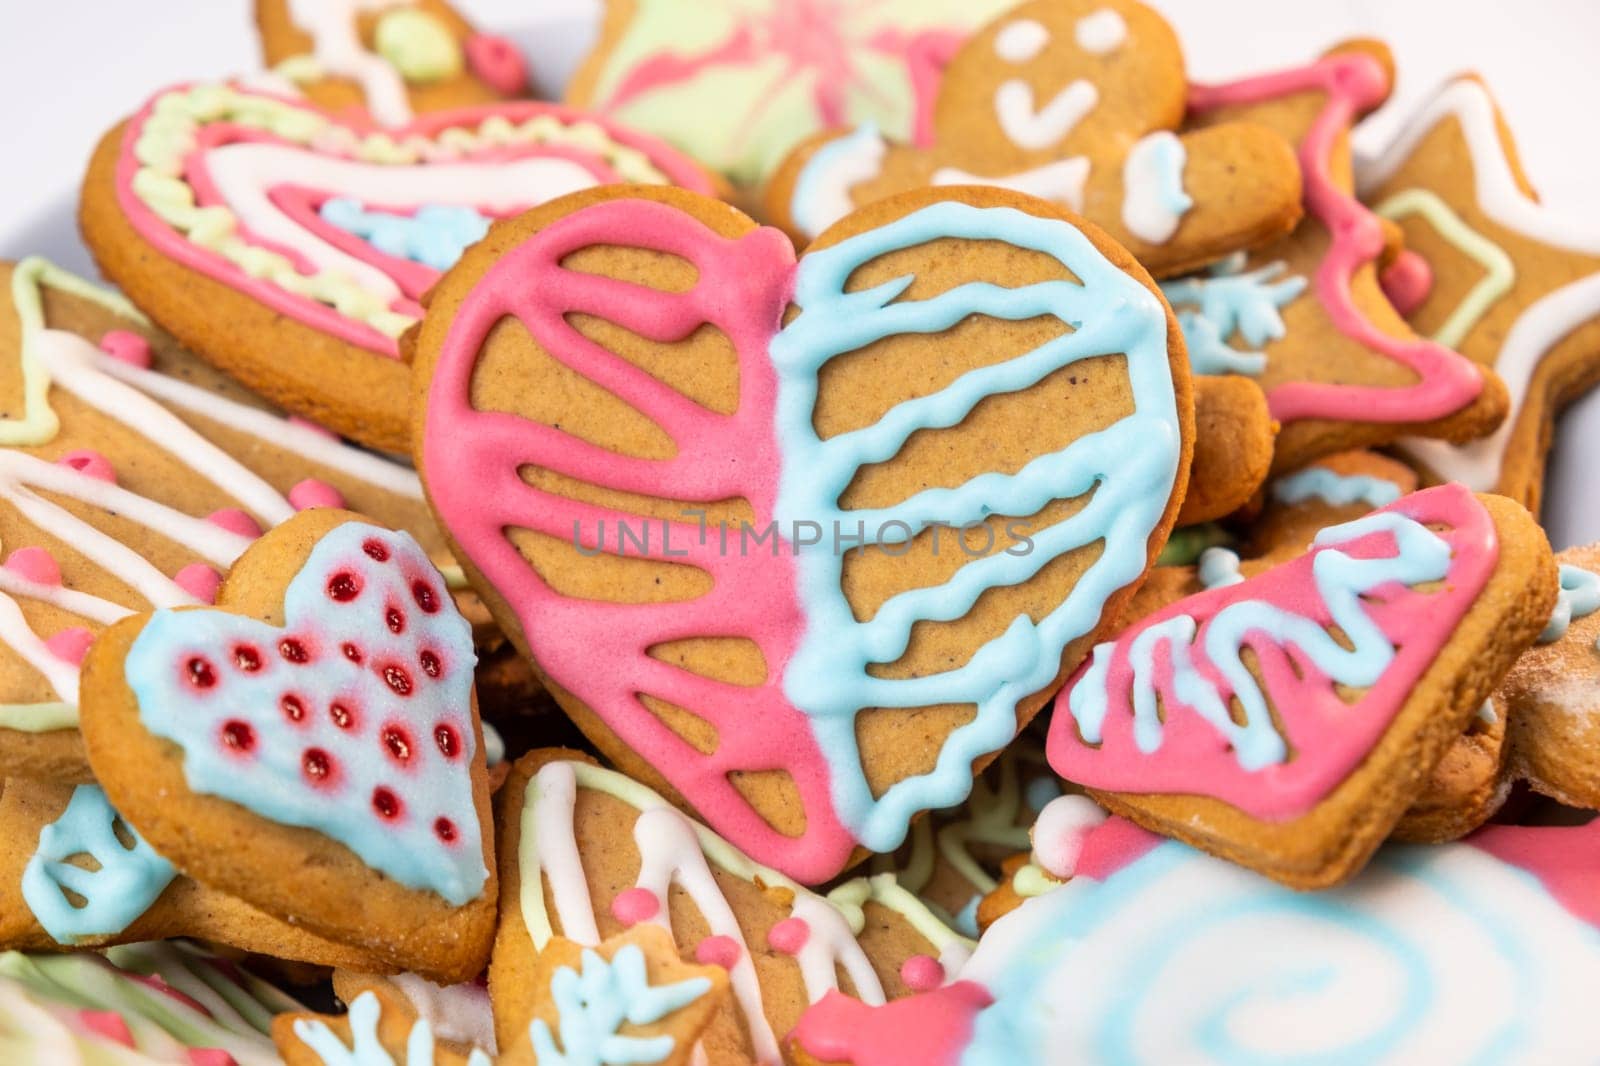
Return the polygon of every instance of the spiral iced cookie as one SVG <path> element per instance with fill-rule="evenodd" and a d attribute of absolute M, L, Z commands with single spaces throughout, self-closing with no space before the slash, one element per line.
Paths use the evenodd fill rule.
<path fill-rule="evenodd" d="M 1481 80 L 1469 75 L 1448 82 L 1420 107 L 1394 142 L 1360 168 L 1361 192 L 1381 216 L 1397 221 L 1405 232 L 1406 258 L 1384 276 L 1391 295 L 1415 328 L 1498 374 L 1511 392 L 1511 414 L 1493 435 L 1466 445 L 1421 440 L 1405 442 L 1404 451 L 1438 478 L 1508 495 L 1538 512 L 1546 454 L 1560 407 L 1600 379 L 1600 220 L 1562 214 L 1540 204 L 1520 164 L 1509 129 Z"/>
<path fill-rule="evenodd" d="M 78 670 L 89 643 L 103 627 L 136 610 L 210 602 L 225 570 L 258 534 L 309 507 L 350 506 L 412 533 L 442 565 L 450 559 L 412 469 L 359 450 L 312 424 L 286 417 L 186 352 L 115 294 L 34 258 L 0 267 L 0 480 L 0 774 L 70 782 L 90 781 L 77 729 Z M 499 640 L 481 611 L 480 640 Z"/>
<path fill-rule="evenodd" d="M 1255 378 L 1265 391 L 1271 413 L 1281 424 L 1273 471 L 1291 473 L 1325 454 L 1418 436 L 1461 442 L 1488 435 L 1506 414 L 1508 393 L 1499 378 L 1438 342 L 1416 335 L 1394 309 L 1379 284 L 1378 265 L 1387 248 L 1386 226 L 1354 197 L 1348 133 L 1355 120 L 1383 102 L 1392 87 L 1392 63 L 1387 49 L 1374 41 L 1347 42 L 1308 65 L 1219 85 L 1196 85 L 1189 92 L 1191 122 L 1205 128 L 1251 120 L 1268 126 L 1298 145 L 1307 214 L 1289 237 L 1218 265 L 1207 273 L 1166 283 L 1163 289 L 1182 323 L 1193 368 L 1200 374 L 1241 374 Z"/>
<path fill-rule="evenodd" d="M 792 1040 L 813 1062 L 874 1066 L 1041 1062 L 1125 1064 L 1321 1061 L 1393 1064 L 1489 1060 L 1524 1063 L 1582 1061 L 1600 1041 L 1600 1021 L 1586 1003 L 1585 989 L 1600 978 L 1600 915 L 1593 896 L 1599 828 L 1491 827 L 1455 845 L 1386 848 L 1365 875 L 1338 891 L 1300 894 L 1175 842 L 1164 842 L 1114 818 L 1086 834 L 1069 824 L 1067 884 L 1031 899 L 993 925 L 951 985 L 876 1009 L 835 994 L 809 1010 Z"/>
<path fill-rule="evenodd" d="M 1006 12 L 974 34 L 953 59 L 940 82 L 930 137 L 924 143 L 907 144 L 885 138 L 875 125 L 833 130 L 804 142 L 786 161 L 767 188 L 769 216 L 804 243 L 854 209 L 897 192 L 934 185 L 999 185 L 1050 200 L 1083 214 L 1106 230 L 1158 278 L 1200 268 L 1235 251 L 1261 246 L 1289 233 L 1301 216 L 1299 172 L 1290 146 L 1277 132 L 1256 123 L 1232 123 L 1192 132 L 1176 132 L 1185 115 L 1187 89 L 1184 58 L 1173 29 L 1155 11 L 1136 0 L 1034 0 Z"/>
<path fill-rule="evenodd" d="M 379 125 L 400 126 L 420 113 L 478 105 L 526 95 L 529 79 L 522 55 L 510 39 L 478 32 L 445 0 L 255 0 L 255 19 L 266 64 L 317 104 L 333 110 L 362 109 Z"/>
<path fill-rule="evenodd" d="M 850 880 L 821 897 L 774 870 L 756 864 L 708 829 L 690 820 L 649 789 L 624 776 L 556 751 L 540 751 L 520 759 L 499 798 L 502 913 L 489 979 L 501 1052 L 529 1042 L 528 1020 L 537 1014 L 539 961 L 558 937 L 591 948 L 639 926 L 658 925 L 673 934 L 679 954 L 727 970 L 734 1006 L 716 1017 L 700 1039 L 709 1061 L 781 1063 L 780 1043 L 808 1004 L 839 988 L 873 1004 L 939 985 L 964 959 L 972 944 L 951 931 L 888 875 Z"/>
<path fill-rule="evenodd" d="M 336 510 L 308 511 L 264 535 L 231 570 L 214 608 L 166 609 L 124 620 L 100 635 L 83 671 L 83 730 L 91 763 L 116 811 L 149 845 L 191 877 L 327 939 L 360 948 L 391 970 L 412 970 L 439 981 L 462 981 L 480 973 L 493 935 L 496 887 L 483 746 L 472 690 L 473 653 L 469 628 L 446 595 L 442 579 L 412 539 Z"/>
<path fill-rule="evenodd" d="M 422 316 L 421 299 L 436 280 L 497 219 L 579 189 L 615 182 L 678 184 L 708 193 L 716 190 L 709 174 L 661 143 L 559 105 L 521 102 L 431 114 L 403 124 L 378 127 L 242 83 L 200 83 L 164 89 L 101 139 L 85 179 L 79 213 L 84 236 L 102 269 L 135 303 L 196 353 L 284 407 L 375 448 L 405 452 L 408 370 L 397 339 Z"/>
<path fill-rule="evenodd" d="M 1336 885 L 1356 873 L 1419 795 L 1435 767 L 1515 660 L 1543 628 L 1556 597 L 1556 572 L 1544 534 L 1521 506 L 1501 497 L 1476 497 L 1461 486 L 1444 486 L 1408 496 L 1353 522 L 1321 531 L 1309 552 L 1248 579 L 1226 583 L 1157 611 L 1096 651 L 1057 699 L 1048 748 L 1051 767 L 1113 810 L 1298 888 Z"/>

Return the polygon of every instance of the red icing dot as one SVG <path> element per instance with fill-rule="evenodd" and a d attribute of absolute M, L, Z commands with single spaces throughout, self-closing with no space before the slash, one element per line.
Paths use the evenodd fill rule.
<path fill-rule="evenodd" d="M 369 539 L 363 543 L 363 551 L 372 559 L 379 562 L 387 561 L 389 554 L 387 547 L 380 541 L 376 539 Z"/>
<path fill-rule="evenodd" d="M 391 664 L 383 667 L 383 678 L 392 691 L 401 696 L 407 696 L 411 694 L 413 685 L 409 674 L 400 666 Z"/>
<path fill-rule="evenodd" d="M 443 843 L 451 843 L 455 840 L 457 833 L 454 823 L 447 818 L 441 817 L 434 822 L 434 832 Z"/>
<path fill-rule="evenodd" d="M 900 971 L 901 978 L 908 988 L 915 992 L 928 992 L 943 984 L 945 977 L 944 967 L 938 960 L 926 955 L 921 954 L 910 956 L 903 964 Z"/>
<path fill-rule="evenodd" d="M 426 582 L 419 580 L 412 583 L 412 590 L 413 596 L 419 608 L 429 614 L 437 613 L 439 606 L 435 591 Z"/>
<path fill-rule="evenodd" d="M 298 722 L 303 720 L 306 712 L 303 702 L 296 696 L 292 694 L 287 694 L 280 700 L 280 706 L 283 712 L 291 721 Z"/>
<path fill-rule="evenodd" d="M 361 591 L 361 585 L 357 576 L 353 572 L 343 571 L 334 575 L 328 582 L 327 591 L 329 597 L 338 602 L 348 602 L 355 599 Z"/>
<path fill-rule="evenodd" d="M 405 617 L 402 611 L 395 607 L 391 606 L 387 608 L 385 617 L 387 626 L 393 633 L 398 634 L 402 633 L 405 627 Z"/>
<path fill-rule="evenodd" d="M 775 950 L 791 956 L 798 954 L 809 938 L 810 932 L 808 924 L 802 919 L 791 917 L 777 922 L 768 932 L 767 939 L 770 946 Z"/>
<path fill-rule="evenodd" d="M 420 653 L 419 659 L 422 670 L 431 678 L 438 678 L 442 672 L 440 660 L 432 651 L 425 650 Z"/>
<path fill-rule="evenodd" d="M 307 778 L 314 782 L 323 782 L 330 778 L 334 768 L 332 760 L 326 752 L 318 748 L 310 748 L 305 751 L 302 758 L 302 768 Z"/>
<path fill-rule="evenodd" d="M 279 642 L 278 650 L 281 656 L 287 661 L 298 664 L 309 662 L 310 655 L 302 642 L 292 638 L 286 638 Z"/>
<path fill-rule="evenodd" d="M 202 657 L 195 657 L 188 660 L 186 664 L 186 670 L 189 681 L 197 688 L 205 689 L 213 687 L 216 683 L 216 676 L 212 665 Z"/>
<path fill-rule="evenodd" d="M 373 791 L 372 798 L 373 808 L 380 817 L 391 820 L 397 818 L 401 811 L 401 802 L 391 789 L 380 786 Z"/>
<path fill-rule="evenodd" d="M 436 727 L 434 735 L 437 744 L 442 753 L 448 758 L 455 758 L 460 750 L 460 743 L 459 738 L 454 728 L 447 724 L 441 724 Z"/>
<path fill-rule="evenodd" d="M 410 759 L 412 751 L 412 744 L 410 736 L 403 728 L 395 725 L 390 725 L 385 727 L 382 735 L 384 743 L 392 756 L 398 761 L 404 763 Z"/>
<path fill-rule="evenodd" d="M 260 669 L 262 662 L 260 652 L 255 647 L 248 645 L 237 645 L 234 650 L 234 662 L 237 668 L 246 672 L 253 672 Z"/>
<path fill-rule="evenodd" d="M 351 662 L 358 664 L 363 661 L 363 655 L 360 649 L 354 643 L 346 642 L 341 645 L 343 655 Z"/>
<path fill-rule="evenodd" d="M 341 729 L 348 730 L 354 726 L 355 716 L 351 710 L 340 702 L 333 702 L 330 707 L 330 716 L 336 726 Z"/>
<path fill-rule="evenodd" d="M 222 727 L 222 739 L 225 746 L 240 752 L 249 752 L 255 747 L 254 731 L 248 723 L 236 720 L 230 720 Z"/>
<path fill-rule="evenodd" d="M 741 954 L 741 949 L 737 941 L 727 935 L 715 935 L 704 938 L 696 947 L 695 952 L 696 961 L 703 965 L 715 965 L 731 970 L 737 963 Z"/>

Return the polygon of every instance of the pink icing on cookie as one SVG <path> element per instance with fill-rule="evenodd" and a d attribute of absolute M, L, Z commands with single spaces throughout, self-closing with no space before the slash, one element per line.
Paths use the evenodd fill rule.
<path fill-rule="evenodd" d="M 1467 837 L 1465 841 L 1506 863 L 1526 871 L 1536 877 L 1550 894 L 1575 917 L 1600 929 L 1600 818 L 1581 826 L 1539 826 L 1490 825 Z"/>
<path fill-rule="evenodd" d="M 936 959 L 928 955 L 918 954 L 907 958 L 901 967 L 900 976 L 905 985 L 914 992 L 927 992 L 939 987 L 946 977 L 943 965 Z"/>
<path fill-rule="evenodd" d="M 229 1053 L 221 1049 L 211 1048 L 207 1049 L 188 1049 L 187 1054 L 191 1066 L 238 1066 L 237 1060 Z"/>
<path fill-rule="evenodd" d="M 1434 279 L 1431 267 L 1425 258 L 1411 249 L 1403 249 L 1396 258 L 1380 275 L 1380 284 L 1386 296 L 1401 316 L 1408 317 L 1425 302 L 1432 289 Z"/>
<path fill-rule="evenodd" d="M 62 576 L 58 563 L 47 550 L 36 547 L 25 547 L 13 552 L 4 564 L 5 568 L 26 580 L 45 586 L 59 586 L 62 582 Z"/>
<path fill-rule="evenodd" d="M 75 666 L 81 664 L 95 638 L 88 629 L 81 627 L 72 627 L 58 632 L 46 640 L 46 646 L 57 659 Z"/>
<path fill-rule="evenodd" d="M 513 42 L 502 36 L 478 33 L 469 36 L 464 43 L 465 58 L 471 71 L 494 92 L 506 96 L 524 94 L 528 81 L 527 68 L 521 53 Z"/>
<path fill-rule="evenodd" d="M 801 918 L 790 917 L 779 921 L 768 932 L 767 939 L 770 946 L 776 951 L 793 956 L 798 954 L 804 947 L 810 936 L 810 926 Z"/>
<path fill-rule="evenodd" d="M 256 519 L 242 510 L 235 508 L 224 508 L 216 511 L 207 516 L 208 521 L 221 528 L 246 538 L 253 539 L 260 537 L 264 531 Z"/>
<path fill-rule="evenodd" d="M 1331 233 L 1331 245 L 1315 276 L 1315 292 L 1336 328 L 1351 339 L 1414 371 L 1421 380 L 1404 387 L 1378 387 L 1290 381 L 1268 391 L 1270 413 L 1282 422 L 1315 418 L 1364 422 L 1420 422 L 1446 417 L 1470 405 L 1482 391 L 1484 381 L 1475 363 L 1425 338 L 1402 340 L 1379 329 L 1356 307 L 1351 286 L 1357 271 L 1375 261 L 1384 248 L 1383 229 L 1376 215 L 1359 202 L 1332 173 L 1333 158 L 1358 115 L 1384 100 L 1390 81 L 1378 60 L 1365 54 L 1336 54 L 1300 68 L 1215 86 L 1191 85 L 1189 107 L 1199 113 L 1227 106 L 1248 105 L 1308 92 L 1326 93 L 1326 101 L 1298 148 L 1306 210 Z"/>
<path fill-rule="evenodd" d="M 124 1018 L 113 1011 L 85 1009 L 80 1011 L 78 1017 L 84 1028 L 117 1044 L 131 1048 L 136 1047 L 132 1034 Z"/>
<path fill-rule="evenodd" d="M 792 285 L 795 251 L 781 232 L 763 228 L 729 240 L 669 205 L 633 198 L 596 203 L 553 223 L 506 254 L 484 275 L 459 309 L 443 344 L 431 384 L 422 441 L 422 466 L 433 505 L 463 551 L 515 610 L 534 657 L 553 679 L 592 709 L 632 750 L 651 753 L 651 762 L 718 831 L 748 854 L 802 881 L 816 883 L 839 872 L 855 844 L 833 810 L 829 773 L 806 716 L 785 697 L 780 681 L 803 631 L 793 552 L 780 536 L 776 552 L 724 552 L 691 521 L 674 522 L 638 556 L 699 567 L 712 577 L 713 589 L 690 602 L 633 605 L 597 602 L 559 595 L 541 580 L 503 531 L 526 527 L 569 542 L 602 543 L 599 522 L 611 527 L 625 515 L 534 488 L 519 475 L 529 463 L 612 490 L 693 503 L 744 498 L 752 508 L 754 529 L 772 522 L 780 468 L 774 421 L 776 378 L 768 353 Z M 677 443 L 677 455 L 670 460 L 641 460 L 596 447 L 559 430 L 508 413 L 475 411 L 469 403 L 468 385 L 489 331 L 508 316 L 516 317 L 554 358 L 651 418 Z M 712 413 L 576 332 L 565 316 L 580 309 L 656 342 L 679 342 L 707 322 L 722 330 L 738 356 L 740 398 L 734 414 Z M 698 281 L 687 293 L 663 292 L 559 266 L 570 253 L 596 244 L 647 248 L 679 256 L 698 268 Z M 760 686 L 734 686 L 691 674 L 647 654 L 656 643 L 711 634 L 749 639 L 761 650 L 768 674 Z M 780 769 L 791 774 L 805 812 L 805 832 L 792 838 L 770 826 L 730 782 L 730 773 Z M 641 691 L 694 711 L 717 731 L 718 748 L 704 755 L 638 703 Z"/>
<path fill-rule="evenodd" d="M 934 107 L 938 90 L 945 70 L 965 40 L 964 35 L 951 31 L 926 31 L 915 35 L 905 47 L 907 70 L 914 100 L 914 110 L 911 141 L 916 147 L 931 148 L 936 138 L 934 123 Z M 885 29 L 874 39 L 883 50 L 892 50 L 898 39 L 898 34 Z"/>
<path fill-rule="evenodd" d="M 652 920 L 660 911 L 660 902 L 655 893 L 646 888 L 632 887 L 618 894 L 613 900 L 611 906 L 612 915 L 625 926 L 631 927 Z"/>
<path fill-rule="evenodd" d="M 1047 747 L 1050 764 L 1062 777 L 1095 790 L 1191 794 L 1217 798 L 1259 818 L 1280 821 L 1300 816 L 1326 797 L 1374 748 L 1485 585 L 1499 558 L 1495 527 L 1483 504 L 1457 483 L 1410 495 L 1364 519 L 1350 539 L 1320 542 L 1308 553 L 1239 584 L 1213 589 L 1179 601 L 1139 621 L 1080 668 L 1057 699 Z M 1394 581 L 1360 591 L 1360 608 L 1393 647 L 1393 655 L 1375 681 L 1352 703 L 1303 647 L 1259 628 L 1245 628 L 1242 646 L 1255 651 L 1263 688 L 1290 758 L 1249 769 L 1229 738 L 1195 709 L 1196 688 L 1203 687 L 1228 702 L 1240 691 L 1220 669 L 1237 651 L 1227 628 L 1213 657 L 1213 622 L 1228 608 L 1282 612 L 1325 629 L 1335 624 L 1318 575 L 1352 573 L 1349 560 L 1392 560 L 1407 552 L 1396 533 L 1369 526 L 1391 512 L 1405 516 L 1418 526 L 1441 526 L 1433 534 L 1449 546 L 1450 556 L 1444 578 L 1422 592 Z M 1140 692 L 1165 710 L 1156 748 L 1147 751 L 1136 738 Z M 1185 654 L 1193 669 L 1180 683 L 1172 640 L 1141 641 L 1142 637 L 1192 619 Z M 1099 742 L 1092 746 L 1081 737 L 1075 708 L 1102 697 L 1106 706 Z M 1344 555 L 1330 566 L 1319 566 L 1319 559 L 1330 550 Z M 1145 647 L 1146 668 L 1135 668 L 1134 647 Z M 1101 659 L 1109 646 L 1109 668 Z"/>
<path fill-rule="evenodd" d="M 1163 837 L 1148 831 L 1124 818 L 1112 816 L 1085 836 L 1076 864 L 1074 876 L 1102 881 L 1141 858 L 1164 841 Z"/>
<path fill-rule="evenodd" d="M 695 949 L 694 956 L 697 962 L 703 965 L 714 965 L 730 970 L 738 963 L 742 953 L 739 943 L 728 935 L 712 935 L 701 940 Z"/>
<path fill-rule="evenodd" d="M 139 334 L 124 330 L 113 330 L 106 333 L 100 341 L 100 349 L 112 358 L 141 369 L 149 369 L 152 364 L 152 354 L 149 342 Z"/>
<path fill-rule="evenodd" d="M 313 478 L 309 478 L 296 483 L 288 492 L 289 503 L 298 511 L 314 508 L 329 508 L 340 509 L 346 507 L 346 502 L 339 490 L 325 482 Z"/>
<path fill-rule="evenodd" d="M 330 440 L 339 440 L 338 434 L 317 422 L 295 415 L 289 415 L 287 421 L 291 424 L 316 433 Z"/>
<path fill-rule="evenodd" d="M 102 454 L 91 449 L 76 449 L 65 454 L 57 460 L 58 464 L 68 467 L 96 480 L 113 485 L 117 484 L 117 475 L 111 462 Z"/>
<path fill-rule="evenodd" d="M 222 575 L 213 567 L 207 564 L 197 562 L 184 566 L 174 577 L 174 582 L 187 593 L 203 603 L 214 603 L 222 582 Z"/>
<path fill-rule="evenodd" d="M 983 985 L 968 980 L 958 982 L 879 1006 L 871 1006 L 832 989 L 805 1011 L 790 1037 L 791 1041 L 821 1062 L 847 1062 L 855 1066 L 955 1066 L 970 1041 L 976 1016 L 994 1000 Z"/>

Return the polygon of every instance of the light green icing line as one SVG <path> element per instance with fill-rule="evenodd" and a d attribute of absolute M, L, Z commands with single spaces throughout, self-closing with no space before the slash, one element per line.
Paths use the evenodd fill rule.
<path fill-rule="evenodd" d="M 414 9 L 400 9 L 383 14 L 377 24 L 374 40 L 378 54 L 396 68 L 406 81 L 415 84 L 430 84 L 458 76 L 462 71 L 464 62 L 461 47 L 446 25 L 432 13 Z"/>
<path fill-rule="evenodd" d="M 971 843 L 994 844 L 1024 851 L 1029 845 L 1028 828 L 1015 824 L 1022 802 L 1016 759 L 1002 757 L 998 786 L 991 791 L 982 777 L 976 779 L 966 807 L 968 818 L 946 824 L 937 834 L 939 852 L 946 862 L 982 896 L 997 888 L 998 882 L 984 870 L 968 848 Z"/>
<path fill-rule="evenodd" d="M 893 911 L 903 917 L 915 932 L 933 945 L 937 951 L 943 952 L 953 944 L 971 952 L 976 946 L 976 942 L 966 938 L 950 927 L 919 897 L 898 882 L 893 874 L 879 874 L 868 878 L 857 878 L 829 894 L 830 899 L 850 885 L 865 882 L 870 886 L 867 898 Z"/>
<path fill-rule="evenodd" d="M 200 125 L 224 121 L 268 133 L 305 148 L 378 165 L 415 165 L 448 153 L 470 153 L 491 147 L 557 145 L 595 152 L 627 182 L 670 185 L 670 180 L 641 151 L 618 144 L 593 121 L 568 123 L 546 113 L 519 124 L 495 114 L 474 127 L 450 126 L 428 137 L 412 132 L 399 139 L 381 130 L 359 136 L 322 113 L 275 98 L 238 92 L 227 85 L 201 85 L 171 91 L 155 101 L 132 152 L 141 165 L 131 181 L 132 192 L 160 219 L 192 243 L 224 258 L 242 271 L 288 292 L 323 304 L 394 339 L 416 322 L 415 317 L 391 310 L 385 299 L 337 269 L 302 274 L 288 257 L 253 244 L 239 236 L 237 215 L 223 205 L 197 206 L 194 190 L 184 178 L 184 160 L 195 149 Z M 276 72 L 302 79 L 314 66 L 287 60 Z"/>
<path fill-rule="evenodd" d="M 1494 304 L 1509 291 L 1515 281 L 1515 268 L 1512 259 L 1502 248 L 1466 224 L 1457 213 L 1436 194 L 1424 188 L 1410 188 L 1390 196 L 1375 208 L 1377 214 L 1392 221 L 1414 214 L 1422 216 L 1450 244 L 1484 268 L 1485 276 L 1472 288 L 1431 339 L 1446 347 L 1455 348 Z"/>
<path fill-rule="evenodd" d="M 59 429 L 59 420 L 47 401 L 51 378 L 37 353 L 38 335 L 47 328 L 42 291 L 45 286 L 88 300 L 140 324 L 147 324 L 147 319 L 121 296 L 68 273 L 41 257 L 29 257 L 16 264 L 12 271 L 11 297 L 20 325 L 20 363 L 23 382 L 23 418 L 0 420 L 0 446 L 36 446 L 52 441 Z"/>
<path fill-rule="evenodd" d="M 43 733 L 66 729 L 77 729 L 79 722 L 79 712 L 75 706 L 64 702 L 46 702 L 37 704 L 0 704 L 0 728 L 29 733 Z"/>
<path fill-rule="evenodd" d="M 1036 864 L 1029 862 L 1018 868 L 1012 879 L 1012 890 L 1021 898 L 1028 899 L 1043 895 L 1065 883 L 1052 877 Z"/>

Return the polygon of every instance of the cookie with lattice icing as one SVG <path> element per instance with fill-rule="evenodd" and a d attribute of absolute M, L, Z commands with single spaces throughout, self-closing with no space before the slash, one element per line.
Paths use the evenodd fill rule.
<path fill-rule="evenodd" d="M 1136 0 L 1035 0 L 1001 14 L 977 32 L 956 52 L 939 84 L 930 135 L 923 144 L 886 139 L 876 126 L 837 129 L 811 138 L 790 155 L 767 188 L 768 214 L 801 242 L 813 238 L 852 209 L 897 192 L 934 185 L 1000 185 L 1061 203 L 1103 227 L 1158 278 L 1196 269 L 1241 249 L 1257 247 L 1289 233 L 1301 215 L 1299 172 L 1290 146 L 1279 134 L 1259 124 L 1239 123 L 1180 133 L 1188 95 L 1183 54 L 1175 33 L 1160 14 Z"/>
<path fill-rule="evenodd" d="M 82 685 L 82 729 L 92 767 L 116 810 L 155 850 L 191 877 L 320 936 L 362 949 L 393 970 L 413 970 L 437 980 L 466 980 L 481 971 L 493 935 L 496 888 L 484 747 L 473 697 L 471 628 L 453 607 L 438 573 L 413 539 L 337 510 L 314 510 L 266 533 L 234 564 L 213 607 L 169 608 L 125 619 L 102 634 L 88 653 Z"/>
<path fill-rule="evenodd" d="M 1543 533 L 1519 504 L 1449 484 L 1407 496 L 1357 520 L 1320 531 L 1308 552 L 1249 578 L 1226 582 L 1146 616 L 1096 652 L 1056 699 L 1047 752 L 1053 769 L 1110 809 L 1296 887 L 1326 887 L 1354 875 L 1422 793 L 1432 772 L 1516 659 L 1544 627 L 1556 595 L 1556 571 Z"/>
<path fill-rule="evenodd" d="M 1396 221 L 1405 233 L 1407 270 L 1386 274 L 1390 291 L 1415 329 L 1499 375 L 1510 391 L 1510 414 L 1492 435 L 1465 445 L 1425 440 L 1404 441 L 1404 452 L 1438 478 L 1517 498 L 1537 513 L 1543 485 L 1544 463 L 1559 408 L 1600 379 L 1600 222 L 1541 206 L 1520 163 L 1509 128 L 1481 79 L 1468 75 L 1447 82 L 1418 108 L 1391 144 L 1359 168 L 1361 192 L 1380 216 Z"/>
<path fill-rule="evenodd" d="M 528 71 L 518 47 L 507 38 L 479 32 L 446 0 L 255 0 L 254 14 L 264 60 L 273 72 L 321 106 L 338 111 L 360 109 L 380 125 L 402 125 L 421 113 L 481 105 L 528 95 Z"/>
<path fill-rule="evenodd" d="M 662 143 L 560 105 L 520 101 L 432 114 L 395 125 L 375 125 L 243 82 L 183 84 L 160 91 L 100 140 L 81 189 L 80 224 L 99 267 L 143 310 L 196 353 L 278 404 L 374 448 L 405 452 L 408 372 L 398 338 L 422 317 L 423 297 L 442 273 L 498 219 L 576 190 L 617 182 L 679 184 L 711 194 L 719 186 L 708 173 Z"/>
<path fill-rule="evenodd" d="M 416 343 L 415 455 L 430 499 L 475 586 L 573 720 L 627 773 L 673 792 L 745 852 L 810 884 L 834 877 L 860 849 L 893 850 L 917 812 L 960 802 L 981 764 L 1006 744 L 1115 616 L 1164 540 L 1183 494 L 1192 443 L 1192 400 L 1176 327 L 1144 270 L 1097 229 L 1049 204 L 1003 190 L 930 190 L 888 199 L 852 215 L 797 258 L 787 238 L 722 204 L 680 190 L 593 189 L 500 226 L 440 283 Z"/>

